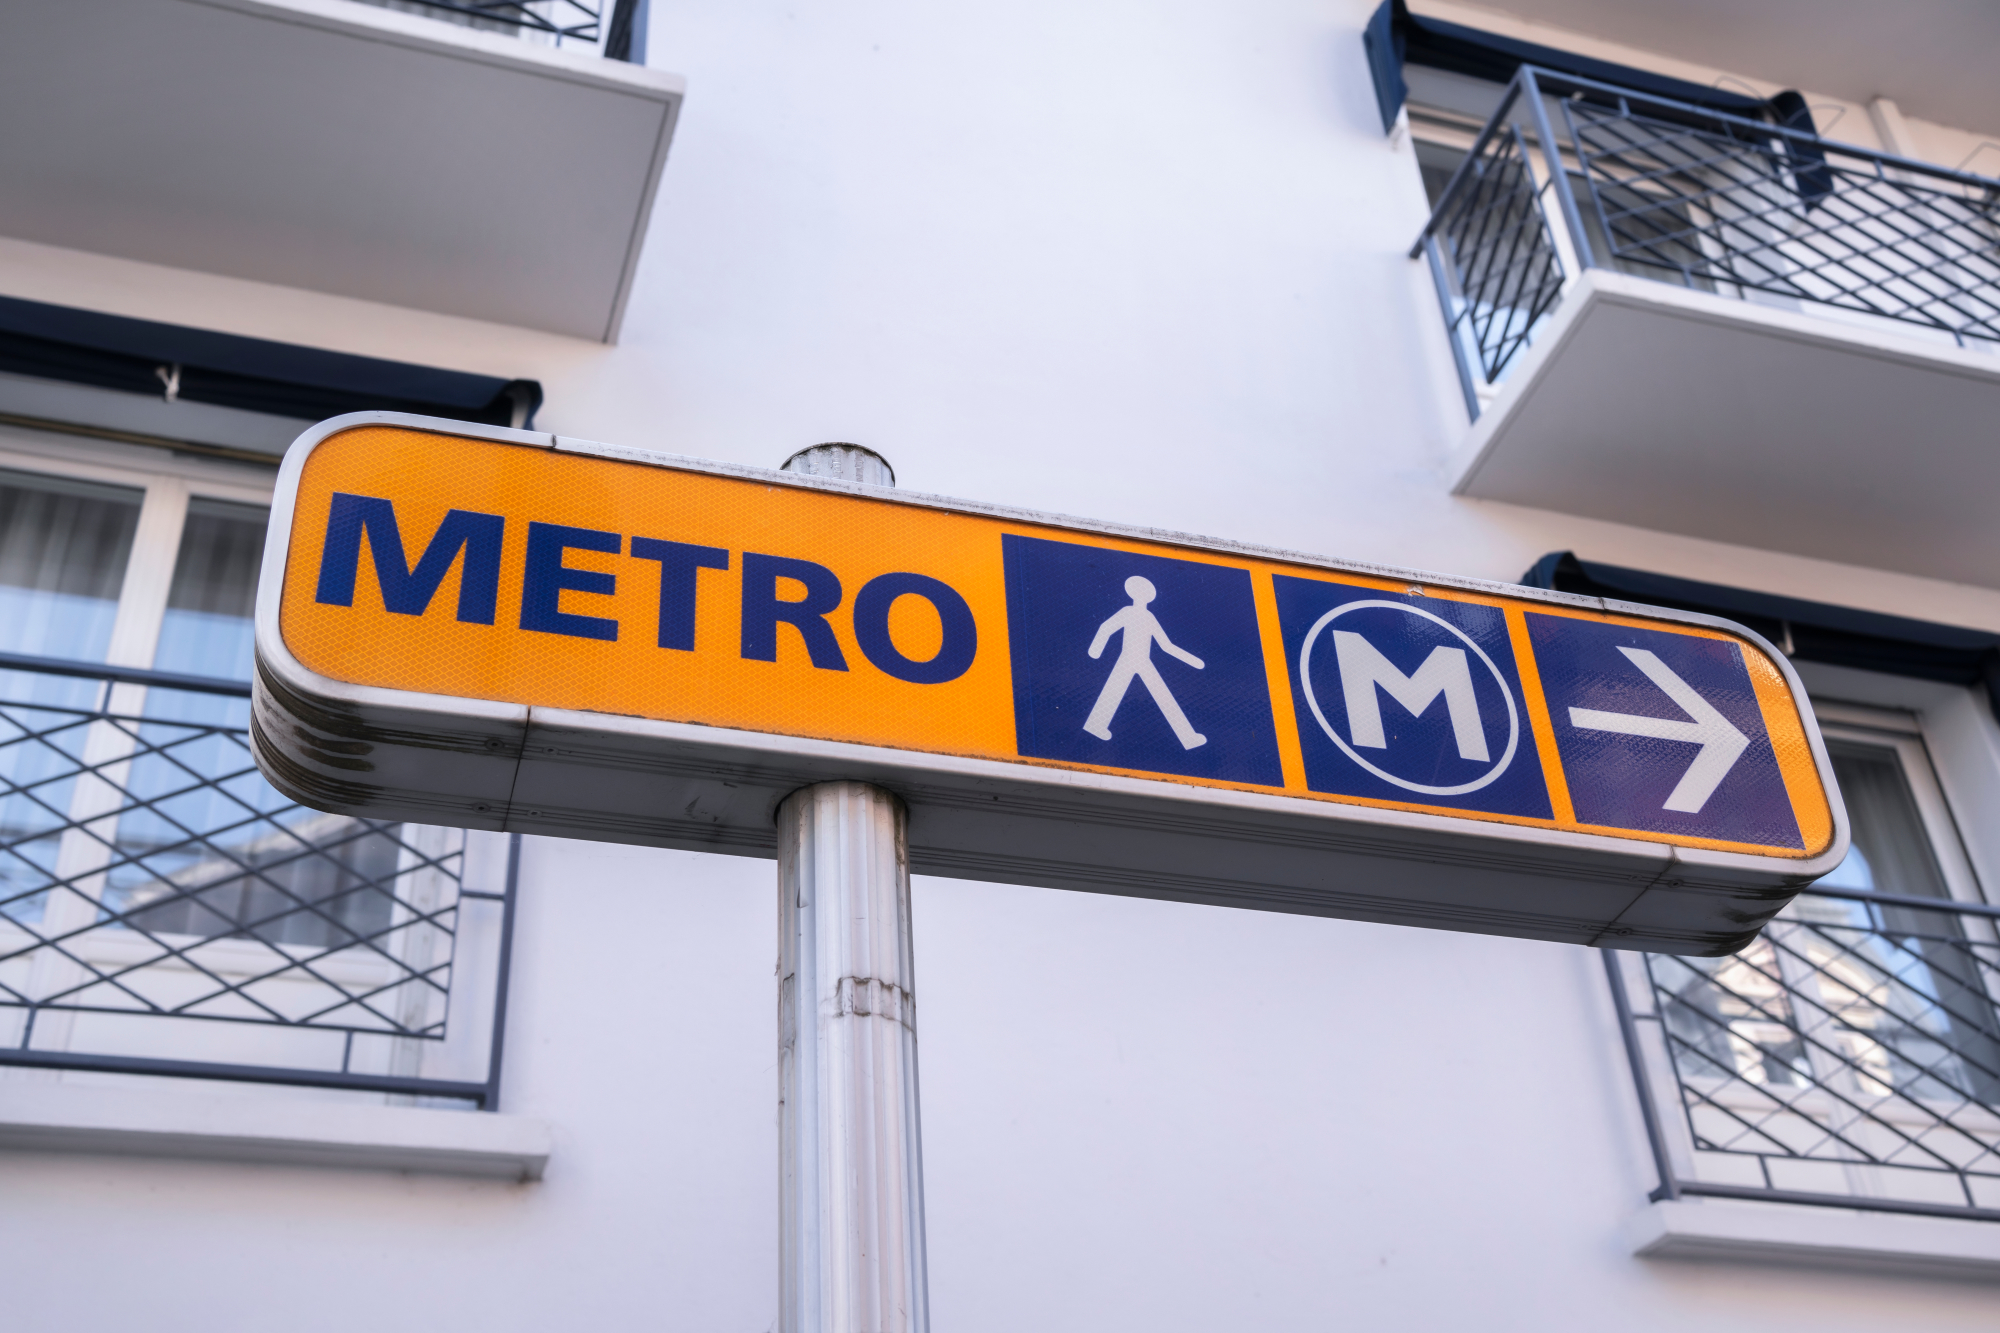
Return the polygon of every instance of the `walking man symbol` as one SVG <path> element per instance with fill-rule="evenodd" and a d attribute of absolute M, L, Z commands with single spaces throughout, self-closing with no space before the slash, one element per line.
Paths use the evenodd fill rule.
<path fill-rule="evenodd" d="M 1143 682 L 1185 751 L 1205 745 L 1207 737 L 1195 731 L 1151 660 L 1155 642 L 1171 655 L 1197 669 L 1204 669 L 1204 661 L 1172 643 L 1157 619 L 1146 607 L 1158 596 L 1156 586 L 1145 577 L 1132 576 L 1123 584 L 1132 604 L 1115 612 L 1100 625 L 1087 653 L 1094 660 L 1100 658 L 1113 633 L 1123 634 L 1119 655 L 1082 729 L 1105 742 L 1113 738 L 1109 726 L 1135 678 Z"/>

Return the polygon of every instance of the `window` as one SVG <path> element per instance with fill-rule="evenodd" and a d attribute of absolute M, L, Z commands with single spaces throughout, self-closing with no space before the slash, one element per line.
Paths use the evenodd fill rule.
<path fill-rule="evenodd" d="M 1581 560 L 1572 552 L 1550 552 L 1522 577 L 1529 586 L 1697 611 L 1746 624 L 1785 654 L 1810 693 L 1853 827 L 1849 858 L 1797 898 L 1749 947 L 1721 960 L 1604 952 L 1604 962 L 1658 1180 L 1654 1201 L 1706 1196 L 2000 1222 L 2000 914 L 1989 889 L 2000 877 L 2000 726 L 2000 635 Z M 1651 1209 L 1638 1254 L 1742 1254 L 1741 1236 L 1723 1210 Z M 1854 1235 L 1854 1249 L 1828 1248 L 1825 1226 L 1772 1208 L 1757 1224 L 1774 1243 L 1831 1260 L 1886 1245 L 1921 1266 L 1936 1258 L 1929 1241 Z"/>
<path fill-rule="evenodd" d="M 258 774 L 248 752 L 254 604 L 272 474 L 268 469 L 16 429 L 0 435 L 0 702 L 0 1077 L 220 1076 L 343 1091 L 300 1094 L 439 1099 L 491 1106 L 492 1023 L 504 911 L 505 838 L 326 814 L 290 802 Z"/>
<path fill-rule="evenodd" d="M 1828 1203 L 1852 1208 L 2000 1217 L 2000 936 L 1945 794 L 1919 714 L 1829 701 L 1818 705 L 1829 753 L 1852 823 L 1852 851 L 1840 867 L 1801 894 L 1750 947 L 1723 959 L 1618 956 L 1613 975 L 1636 999 L 1633 1038 L 1658 1102 L 1666 1192 Z"/>

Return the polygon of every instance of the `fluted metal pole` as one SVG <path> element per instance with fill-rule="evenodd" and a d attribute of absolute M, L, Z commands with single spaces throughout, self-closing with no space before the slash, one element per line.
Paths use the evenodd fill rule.
<path fill-rule="evenodd" d="M 906 815 L 900 799 L 884 789 L 860 782 L 826 782 L 790 794 L 779 810 L 781 1243 L 780 1333 L 927 1333 L 928 1323 Z M 787 469 L 893 485 L 886 463 L 857 446 L 825 445 L 794 456 Z"/>

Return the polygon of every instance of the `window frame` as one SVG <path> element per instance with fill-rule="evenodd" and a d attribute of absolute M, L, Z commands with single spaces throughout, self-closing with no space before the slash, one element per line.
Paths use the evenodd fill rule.
<path fill-rule="evenodd" d="M 1812 698 L 1816 713 L 1838 728 L 1890 717 L 1922 742 L 1928 778 L 1935 783 L 1935 794 L 1969 878 L 1967 892 L 1954 891 L 1961 901 L 1992 904 L 1995 896 L 1985 886 L 2000 886 L 2000 830 L 1993 822 L 1963 817 L 1966 811 L 2000 811 L 2000 726 L 1978 689 L 1795 659 L 1794 666 Z"/>
<path fill-rule="evenodd" d="M 119 1064 L 158 1066 L 128 1071 L 145 1087 L 182 1077 L 239 1084 L 238 1090 L 278 1099 L 357 1095 L 395 1105 L 471 1105 L 497 1111 L 519 854 L 519 835 L 467 833 L 463 851 L 456 914 L 459 939 L 445 1001 L 451 1019 L 448 1042 L 388 1037 L 360 1050 L 350 1034 L 337 1076 L 286 1067 L 204 1066 L 197 1060 L 142 1060 L 70 1052 L 68 1033 L 81 1011 L 47 1010 L 31 1052 L 0 1042 L 0 1082 L 61 1079 L 63 1070 L 80 1071 L 89 1082 L 125 1076 Z M 161 448 L 0 422 L 0 469 L 114 486 L 140 493 L 140 506 L 103 667 L 145 673 L 155 661 L 190 505 L 201 498 L 270 510 L 278 468 Z M 138 681 L 111 684 L 101 697 L 112 712 L 140 715 L 147 686 Z M 254 953 L 284 946 L 219 937 L 201 942 L 204 957 Z M 85 942 L 95 954 L 117 955 L 126 943 L 100 931 Z M 409 826 L 405 841 L 459 831 Z M 402 1092 L 385 1088 L 398 1081 L 411 1085 Z"/>
<path fill-rule="evenodd" d="M 142 499 L 104 665 L 145 669 L 153 664 L 190 501 L 197 497 L 270 509 L 277 471 L 252 464 L 232 465 L 141 446 L 124 446 L 73 436 L 61 436 L 42 446 L 26 429 L 0 427 L 0 468 L 102 483 L 142 491 Z"/>
<path fill-rule="evenodd" d="M 1825 739 L 1842 740 L 1894 751 L 1951 901 L 1986 904 L 1982 884 L 1964 845 L 1962 825 L 1947 798 L 1918 717 L 1906 711 L 1816 699 L 1813 705 Z"/>

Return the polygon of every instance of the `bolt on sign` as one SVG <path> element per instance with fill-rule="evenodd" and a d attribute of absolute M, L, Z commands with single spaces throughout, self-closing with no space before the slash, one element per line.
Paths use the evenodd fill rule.
<path fill-rule="evenodd" d="M 761 856 L 775 856 L 774 809 L 799 785 L 842 777 L 885 785 L 909 804 L 912 869 L 942 875 L 1596 944 L 1713 954 L 1734 949 L 1847 850 L 1846 819 L 1804 691 L 1783 657 L 1749 630 L 1708 617 L 1360 565 L 512 431 L 388 414 L 356 414 L 309 430 L 285 458 L 258 595 L 254 742 L 261 767 L 288 796 L 339 813 Z"/>

